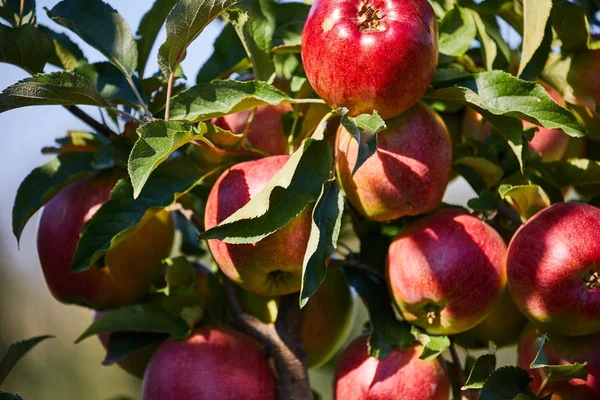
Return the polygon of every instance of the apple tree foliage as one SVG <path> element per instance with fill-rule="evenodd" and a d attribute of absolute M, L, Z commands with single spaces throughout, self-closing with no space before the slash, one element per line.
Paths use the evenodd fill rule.
<path fill-rule="evenodd" d="M 148 343 L 165 337 L 184 338 L 198 321 L 218 321 L 224 318 L 224 301 L 188 306 L 177 300 L 191 289 L 190 260 L 210 261 L 205 239 L 219 239 L 229 243 L 255 243 L 281 228 L 308 206 L 314 206 L 312 228 L 303 266 L 303 283 L 298 302 L 303 307 L 326 277 L 326 262 L 334 253 L 353 262 L 371 266 L 373 271 L 343 267 L 348 281 L 362 299 L 370 314 L 369 354 L 384 358 L 392 351 L 420 341 L 424 346 L 423 358 L 437 358 L 452 345 L 446 336 L 431 336 L 403 321 L 377 272 L 382 269 L 388 243 L 412 218 L 380 223 L 362 220 L 344 202 L 343 194 L 333 175 L 331 147 L 325 139 L 325 121 L 336 113 L 353 137 L 380 132 L 386 125 L 377 113 L 350 118 L 343 110 L 331 110 L 315 95 L 304 73 L 300 56 L 300 38 L 310 4 L 269 0 L 160 0 L 144 2 L 150 7 L 135 33 L 118 12 L 101 0 L 63 0 L 50 9 L 40 10 L 33 0 L 0 0 L 0 61 L 22 68 L 32 76 L 5 89 L 0 95 L 0 112 L 37 105 L 61 105 L 90 125 L 90 131 L 70 131 L 42 151 L 55 157 L 26 176 L 17 194 L 13 212 L 13 231 L 18 240 L 27 221 L 65 185 L 96 170 L 125 169 L 128 176 L 118 182 L 107 201 L 83 230 L 72 265 L 72 272 L 87 270 L 124 239 L 148 210 L 173 209 L 182 239 L 177 257 L 167 261 L 166 285 L 142 303 L 109 312 L 83 332 L 79 340 L 101 332 L 132 332 L 110 342 L 107 361 L 115 362 Z M 600 205 L 600 163 L 593 156 L 546 163 L 526 145 L 532 137 L 531 129 L 524 129 L 521 120 L 591 141 L 600 140 L 595 103 L 575 97 L 567 78 L 573 55 L 600 46 L 592 35 L 600 3 L 593 0 L 431 0 L 439 23 L 440 62 L 434 79 L 423 99 L 445 117 L 460 116 L 471 107 L 493 126 L 491 140 L 484 143 L 458 138 L 454 154 L 454 172 L 464 177 L 478 194 L 467 206 L 509 239 L 519 223 L 550 204 L 563 201 L 565 189 L 575 186 L 582 201 Z M 208 192 L 219 175 L 229 166 L 265 155 L 251 146 L 243 134 L 236 134 L 210 123 L 213 118 L 266 105 L 292 104 L 293 110 L 283 118 L 293 156 L 257 197 L 218 226 L 205 232 L 192 224 L 190 215 L 202 216 Z M 514 367 L 497 368 L 493 352 L 468 363 L 463 390 L 480 390 L 479 399 L 537 399 L 528 387 L 528 372 Z M 198 71 L 183 71 L 181 66 L 190 45 L 210 23 L 223 26 L 212 55 Z M 542 340 L 533 368 L 542 368 L 557 380 L 585 376 L 581 365 L 559 367 L 545 364 Z M 13 364 L 44 336 L 12 347 L 0 363 L 0 385 Z M 567 100 L 566 108 L 557 105 L 537 82 L 539 77 L 553 85 Z M 104 55 L 107 61 L 90 63 L 77 43 L 86 43 Z M 106 121 L 101 123 L 81 112 L 80 105 L 98 107 Z M 517 49 L 509 47 L 501 23 L 523 39 Z M 290 81 L 289 95 L 272 86 L 274 75 Z M 164 24 L 168 36 L 155 55 L 151 51 Z M 46 12 L 55 25 L 39 25 L 36 13 Z M 344 241 L 358 241 L 359 251 L 347 252 Z M 256 79 L 243 82 L 231 78 L 251 73 Z M 360 153 L 357 168 L 372 150 L 367 147 Z M 59 25 L 73 33 L 68 35 L 55 30 Z"/>

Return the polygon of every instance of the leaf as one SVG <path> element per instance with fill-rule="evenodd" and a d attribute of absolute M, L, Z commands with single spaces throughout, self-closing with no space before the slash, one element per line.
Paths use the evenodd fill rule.
<path fill-rule="evenodd" d="M 138 128 L 137 132 L 140 137 L 133 147 L 129 157 L 128 170 L 134 190 L 133 197 L 137 198 L 140 194 L 151 173 L 174 152 L 182 146 L 194 140 L 201 138 L 206 130 L 206 125 L 202 124 L 199 129 L 191 128 L 186 127 L 183 123 L 174 121 L 154 120 L 143 125 Z"/>
<path fill-rule="evenodd" d="M 554 365 L 549 363 L 546 357 L 544 350 L 545 345 L 551 338 L 548 334 L 544 334 L 536 340 L 537 350 L 536 358 L 532 362 L 530 366 L 531 369 L 542 369 L 542 376 L 546 376 L 549 382 L 564 381 L 572 379 L 578 379 L 587 380 L 588 374 L 585 368 L 588 364 L 588 362 L 580 363 L 576 363 L 565 365 Z"/>
<path fill-rule="evenodd" d="M 344 114 L 341 119 L 341 123 L 343 126 L 359 144 L 358 156 L 354 168 L 353 173 L 357 171 L 360 167 L 371 155 L 375 153 L 377 144 L 377 134 L 387 128 L 386 124 L 375 110 L 372 115 L 364 114 L 354 117 L 349 117 L 347 113 Z"/>
<path fill-rule="evenodd" d="M 178 0 L 155 0 L 151 8 L 143 17 L 136 33 L 137 39 L 138 56 L 137 67 L 138 77 L 143 77 L 150 54 L 157 37 L 169 13 Z"/>
<path fill-rule="evenodd" d="M 420 330 L 414 326 L 412 326 L 411 331 L 414 336 L 423 346 L 423 350 L 419 357 L 420 359 L 427 360 L 432 360 L 436 358 L 441 355 L 444 351 L 448 349 L 451 345 L 450 339 L 446 336 L 432 336 Z"/>
<path fill-rule="evenodd" d="M 330 178 L 331 168 L 333 162 L 330 147 L 327 142 L 308 139 L 303 144 L 290 158 L 284 166 L 269 182 L 261 191 L 244 206 L 223 221 L 219 225 L 200 234 L 200 239 L 218 239 L 227 243 L 240 244 L 256 243 L 284 226 L 312 203 L 316 202 L 321 194 L 323 184 Z"/>
<path fill-rule="evenodd" d="M 486 24 L 485 23 L 479 14 L 474 11 L 471 11 L 472 16 L 476 26 L 478 34 L 477 35 L 478 40 L 481 42 L 482 46 L 483 55 L 485 66 L 487 70 L 493 70 L 493 65 L 495 60 L 497 56 L 498 51 L 496 43 L 493 39 L 488 33 Z"/>
<path fill-rule="evenodd" d="M 138 199 L 133 199 L 133 187 L 128 179 L 121 179 L 112 191 L 110 200 L 103 204 L 84 228 L 72 262 L 72 272 L 84 271 L 96 264 L 104 254 L 124 240 L 132 229 L 141 221 L 143 216 L 150 210 L 161 210 L 173 204 L 178 197 L 190 190 L 205 178 L 203 172 L 199 170 L 194 163 L 183 158 L 178 158 L 166 162 L 156 169 L 146 184 Z M 207 178 L 211 176 L 207 174 Z"/>
<path fill-rule="evenodd" d="M 177 120 L 189 123 L 199 122 L 229 114 L 247 110 L 263 105 L 277 105 L 290 102 L 291 98 L 268 83 L 259 81 L 249 81 L 243 82 L 232 80 L 215 80 L 210 83 L 198 85 L 186 90 L 171 99 L 171 120 Z"/>
<path fill-rule="evenodd" d="M 106 357 L 101 363 L 106 366 L 116 363 L 133 354 L 137 351 L 149 346 L 157 345 L 169 337 L 167 335 L 159 333 L 139 332 L 115 332 L 110 335 L 106 352 Z"/>
<path fill-rule="evenodd" d="M 522 55 L 517 76 L 521 76 L 526 67 L 533 58 L 536 52 L 542 44 L 546 35 L 547 27 L 552 9 L 552 0 L 523 0 L 524 26 L 524 31 L 522 49 Z"/>
<path fill-rule="evenodd" d="M 303 263 L 303 273 L 302 286 L 300 294 L 300 307 L 304 307 L 310 298 L 324 281 L 327 273 L 326 264 L 329 258 L 334 252 L 337 246 L 337 241 L 339 236 L 344 208 L 344 200 L 342 192 L 336 179 L 330 179 L 324 184 L 320 195 L 314 207 L 312 215 L 312 223 L 310 235 Z"/>
<path fill-rule="evenodd" d="M 514 399 L 521 394 L 533 396 L 529 388 L 529 383 L 532 379 L 527 371 L 517 367 L 507 366 L 498 369 L 491 374 L 485 382 L 482 388 L 478 400 L 503 400 Z M 534 399 L 537 397 L 530 397 Z"/>
<path fill-rule="evenodd" d="M 590 40 L 590 28 L 588 20 L 584 10 L 580 6 L 566 1 L 559 0 L 555 2 L 555 11 L 553 15 L 552 23 L 558 37 L 561 41 L 561 49 L 563 53 L 575 52 L 580 51 L 584 51 L 588 49 Z"/>
<path fill-rule="evenodd" d="M 81 63 L 86 63 L 87 60 L 78 45 L 71 40 L 66 34 L 56 32 L 44 26 L 38 26 L 37 29 L 41 30 L 53 43 L 55 56 L 52 57 L 47 61 L 68 71 L 72 71 Z"/>
<path fill-rule="evenodd" d="M 8 393 L 4 392 L 0 392 L 0 400 L 24 400 L 19 395 L 15 394 Z"/>
<path fill-rule="evenodd" d="M 0 0 L 0 18 L 4 19 L 15 27 L 17 27 L 21 18 L 21 0 Z M 31 24 L 35 22 L 35 16 L 36 4 L 35 0 L 25 0 L 24 2 L 22 24 Z"/>
<path fill-rule="evenodd" d="M 564 188 L 575 185 L 593 185 L 600 184 L 600 162 L 586 159 L 568 159 L 570 160 L 545 164 L 542 169 L 543 174 L 553 180 L 560 188 Z"/>
<path fill-rule="evenodd" d="M 93 153 L 82 152 L 62 153 L 44 165 L 33 170 L 24 180 L 21 184 L 18 190 L 12 212 L 12 216 L 13 232 L 18 242 L 24 228 L 29 219 L 62 188 L 71 182 L 93 170 L 91 163 L 93 159 Z"/>
<path fill-rule="evenodd" d="M 411 325 L 403 321 L 397 319 L 392 306 L 393 301 L 389 295 L 388 289 L 385 283 L 376 277 L 364 271 L 352 268 L 344 268 L 344 272 L 349 284 L 358 294 L 362 299 L 368 310 L 372 329 L 368 342 L 369 355 L 381 360 L 388 356 L 394 348 L 403 349 L 415 343 L 415 338 L 411 332 Z"/>
<path fill-rule="evenodd" d="M 10 110 L 22 107 L 40 105 L 72 105 L 77 104 L 111 108 L 111 104 L 98 93 L 96 89 L 85 79 L 80 76 L 70 72 L 61 71 L 48 74 L 37 74 L 6 88 L 0 95 L 0 113 Z"/>
<path fill-rule="evenodd" d="M 167 334 L 174 338 L 182 338 L 186 336 L 188 332 L 188 326 L 183 320 L 173 318 L 173 316 L 164 309 L 153 303 L 142 303 L 109 311 L 93 322 L 75 342 L 78 343 L 85 339 L 100 333 L 113 332 L 146 332 Z"/>
<path fill-rule="evenodd" d="M 124 75 L 130 77 L 136 69 L 137 64 L 138 50 L 131 29 L 123 17 L 109 5 L 100 0 L 63 0 L 51 9 L 46 11 L 52 20 L 74 32 L 86 42 L 108 58 Z"/>
<path fill-rule="evenodd" d="M 237 34 L 232 24 L 226 24 L 220 34 L 215 40 L 211 57 L 205 63 L 199 71 L 196 80 L 197 84 L 205 83 L 217 78 L 226 78 L 240 66 L 245 61 L 249 62 L 246 51 Z"/>
<path fill-rule="evenodd" d="M 114 104 L 121 104 L 136 108 L 138 107 L 138 103 L 136 95 L 132 89 L 126 77 L 112 63 L 105 62 L 91 64 L 85 63 L 80 64 L 74 71 L 88 80 L 97 89 L 101 96 L 109 100 Z M 138 78 L 132 78 L 137 85 L 139 91 L 142 93 Z"/>
<path fill-rule="evenodd" d="M 54 337 L 49 335 L 35 337 L 22 341 L 17 342 L 11 345 L 0 360 L 0 385 L 4 382 L 6 378 L 17 363 L 22 358 L 33 348 L 44 340 Z"/>
<path fill-rule="evenodd" d="M 449 11 L 440 22 L 439 27 L 439 52 L 443 55 L 451 59 L 459 57 L 463 55 L 468 51 L 476 37 L 477 29 L 471 13 L 467 10 L 457 6 Z"/>
<path fill-rule="evenodd" d="M 552 204 L 550 199 L 545 191 L 540 186 L 532 184 L 526 185 L 519 185 L 515 186 L 508 184 L 502 184 L 499 189 L 499 193 L 502 199 L 507 200 L 509 204 L 513 207 L 522 218 L 522 219 L 526 220 L 530 218 L 538 212 Z"/>
<path fill-rule="evenodd" d="M 473 367 L 470 372 L 467 380 L 461 390 L 477 389 L 481 389 L 488 378 L 493 372 L 496 368 L 496 356 L 492 354 L 484 354 L 477 359 Z"/>
<path fill-rule="evenodd" d="M 29 24 L 16 28 L 10 28 L 4 25 L 0 24 L 0 62 L 8 63 L 19 67 L 32 74 L 42 72 L 46 64 L 54 54 L 54 50 L 52 42 L 37 28 Z"/>
<path fill-rule="evenodd" d="M 169 14 L 166 20 L 167 39 L 161 46 L 159 50 L 158 62 L 163 73 L 166 77 L 170 76 L 185 57 L 187 48 L 192 43 L 205 28 L 208 24 L 216 18 L 227 8 L 241 0 L 180 0 L 174 7 Z"/>
<path fill-rule="evenodd" d="M 502 179 L 504 172 L 502 168 L 496 164 L 484 158 L 478 157 L 462 157 L 454 161 L 454 165 L 464 165 L 470 168 L 484 180 L 486 187 L 490 188 L 493 187 Z"/>

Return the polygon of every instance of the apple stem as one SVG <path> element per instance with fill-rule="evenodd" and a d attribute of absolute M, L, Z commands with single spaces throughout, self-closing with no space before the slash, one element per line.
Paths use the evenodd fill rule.
<path fill-rule="evenodd" d="M 263 345 L 269 359 L 274 361 L 275 367 L 275 388 L 278 400 L 313 400 L 312 390 L 310 385 L 301 335 L 302 329 L 303 313 L 298 304 L 297 294 L 288 295 L 280 297 L 278 317 L 275 324 L 266 324 L 257 318 L 245 312 L 241 306 L 233 283 L 226 279 L 225 286 L 227 297 L 232 313 L 233 323 Z"/>
<path fill-rule="evenodd" d="M 536 396 L 540 396 L 548 384 L 550 380 L 550 374 L 548 374 L 544 379 L 542 382 L 542 383 L 536 394 Z"/>

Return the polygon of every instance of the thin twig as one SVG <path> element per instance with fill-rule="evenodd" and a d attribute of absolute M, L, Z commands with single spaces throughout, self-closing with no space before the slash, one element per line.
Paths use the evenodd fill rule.
<path fill-rule="evenodd" d="M 152 115 L 147 106 L 143 100 L 140 93 L 137 88 L 131 76 L 125 74 L 125 77 L 138 101 L 139 104 L 142 108 L 144 112 L 145 116 L 146 121 L 152 120 Z"/>
<path fill-rule="evenodd" d="M 170 107 L 172 92 L 175 76 L 175 72 L 173 71 L 170 75 L 168 80 L 166 97 L 165 114 L 165 120 L 168 121 L 170 117 Z"/>
<path fill-rule="evenodd" d="M 19 20 L 17 25 L 18 27 L 22 26 L 22 25 L 24 14 L 25 0 L 20 0 L 20 7 Z"/>
<path fill-rule="evenodd" d="M 449 349 L 452 359 L 453 366 L 455 378 L 451 379 L 453 390 L 458 392 L 454 394 L 460 398 L 460 392 L 466 381 L 465 374 L 453 340 L 454 339 L 450 338 L 451 343 Z"/>
<path fill-rule="evenodd" d="M 99 133 L 109 138 L 118 134 L 112 130 L 107 126 L 99 122 L 90 116 L 78 107 L 73 105 L 68 105 L 64 108 L 76 117 L 94 129 Z"/>
<path fill-rule="evenodd" d="M 550 374 L 548 374 L 544 379 L 542 382 L 542 383 L 536 394 L 536 396 L 540 396 L 543 392 L 546 387 L 550 381 Z"/>
<path fill-rule="evenodd" d="M 326 102 L 324 100 L 320 99 L 312 99 L 308 98 L 310 99 L 291 99 L 290 103 L 293 104 L 326 104 Z"/>
<path fill-rule="evenodd" d="M 363 271 L 375 276 L 385 282 L 385 274 L 371 266 L 363 263 L 357 260 L 351 260 L 345 259 L 347 260 L 331 260 L 329 264 L 330 267 L 347 267 L 352 268 Z"/>

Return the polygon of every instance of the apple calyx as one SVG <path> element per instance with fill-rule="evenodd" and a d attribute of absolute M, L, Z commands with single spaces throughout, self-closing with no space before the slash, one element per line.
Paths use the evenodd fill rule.
<path fill-rule="evenodd" d="M 596 289 L 600 289 L 600 275 L 599 271 L 589 270 L 586 274 L 582 280 L 585 286 L 585 288 L 591 290 Z"/>
<path fill-rule="evenodd" d="M 368 1 L 364 1 L 358 13 L 359 17 L 359 28 L 360 32 L 371 32 L 375 31 L 379 32 L 387 30 L 385 26 L 382 21 L 384 17 L 379 15 L 380 10 L 370 5 Z"/>

